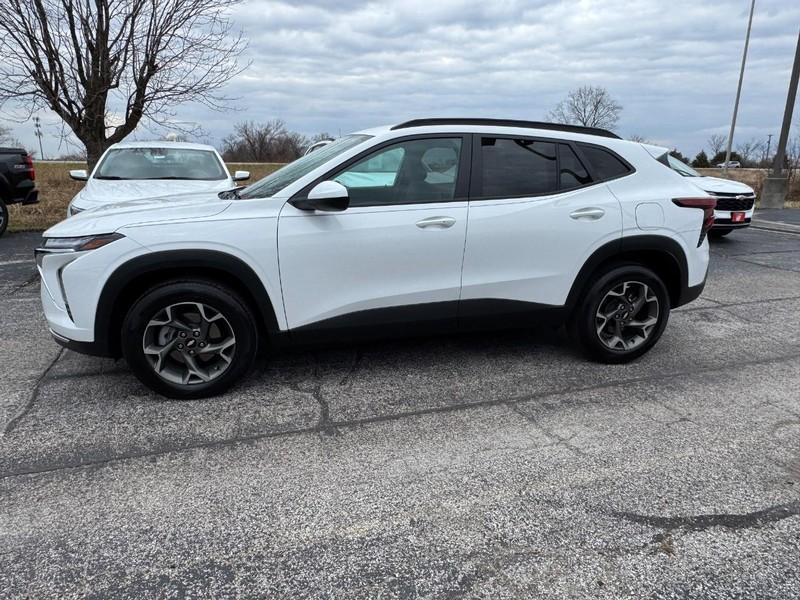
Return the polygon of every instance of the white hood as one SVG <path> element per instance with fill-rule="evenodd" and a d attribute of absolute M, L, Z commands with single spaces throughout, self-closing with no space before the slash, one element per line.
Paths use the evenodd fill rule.
<path fill-rule="evenodd" d="M 73 199 L 72 205 L 83 210 L 91 209 L 103 205 L 136 199 L 164 197 L 172 197 L 184 194 L 195 194 L 203 192 L 218 192 L 232 189 L 237 186 L 230 178 L 210 181 L 178 180 L 103 180 L 92 177 L 87 182 L 85 186 Z"/>
<path fill-rule="evenodd" d="M 149 223 L 176 222 L 206 218 L 219 214 L 224 211 L 231 205 L 232 201 L 220 199 L 216 192 L 200 194 L 188 194 L 158 198 L 131 200 L 100 205 L 92 210 L 80 213 L 65 220 L 45 231 L 45 237 L 74 237 L 97 234 L 112 233 L 123 227 Z"/>
<path fill-rule="evenodd" d="M 705 191 L 709 192 L 738 193 L 744 195 L 754 194 L 754 189 L 743 183 L 727 179 L 711 177 L 690 178 L 696 185 Z"/>

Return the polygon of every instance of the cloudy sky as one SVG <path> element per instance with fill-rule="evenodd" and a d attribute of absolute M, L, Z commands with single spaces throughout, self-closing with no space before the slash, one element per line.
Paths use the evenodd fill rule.
<path fill-rule="evenodd" d="M 238 8 L 233 18 L 249 40 L 250 68 L 230 84 L 229 94 L 237 97 L 236 112 L 214 113 L 203 107 L 187 106 L 178 111 L 180 119 L 202 123 L 211 141 L 217 143 L 237 120 L 282 118 L 290 128 L 308 134 L 326 130 L 334 135 L 370 126 L 426 116 L 475 116 L 540 119 L 571 89 L 584 84 L 605 86 L 624 108 L 618 130 L 623 136 L 640 135 L 694 156 L 712 133 L 727 133 L 732 113 L 750 0 L 494 0 L 418 0 L 359 2 L 352 0 L 310 0 L 296 3 L 267 0 L 248 0 Z M 779 131 L 800 21 L 800 3 L 796 0 L 757 0 L 754 23 L 736 138 L 741 141 Z M 29 125 L 18 125 L 14 132 L 25 142 L 34 144 Z M 153 137 L 144 131 L 138 137 Z"/>

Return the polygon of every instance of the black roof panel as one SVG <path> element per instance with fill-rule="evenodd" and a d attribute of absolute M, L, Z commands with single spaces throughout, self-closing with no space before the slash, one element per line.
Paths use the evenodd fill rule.
<path fill-rule="evenodd" d="M 462 125 L 508 127 L 514 127 L 561 131 L 599 136 L 608 138 L 621 139 L 618 135 L 610 131 L 599 128 L 543 122 L 484 118 L 429 118 L 425 119 L 416 119 L 404 122 L 394 126 L 390 129 L 394 130 L 414 127 L 444 125 Z"/>

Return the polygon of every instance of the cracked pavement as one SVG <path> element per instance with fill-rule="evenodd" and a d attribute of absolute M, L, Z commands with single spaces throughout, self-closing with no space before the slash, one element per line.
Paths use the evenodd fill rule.
<path fill-rule="evenodd" d="M 752 230 L 735 233 L 714 245 L 709 284 L 700 300 L 674 312 L 663 338 L 653 351 L 632 365 L 610 366 L 587 363 L 566 345 L 560 333 L 520 331 L 297 350 L 261 362 L 251 378 L 225 396 L 204 401 L 166 401 L 147 392 L 121 363 L 62 351 L 48 336 L 40 309 L 32 254 L 38 234 L 8 234 L 0 242 L 0 597 L 114 597 L 118 598 L 249 597 L 323 598 L 716 597 L 800 598 L 800 235 Z"/>

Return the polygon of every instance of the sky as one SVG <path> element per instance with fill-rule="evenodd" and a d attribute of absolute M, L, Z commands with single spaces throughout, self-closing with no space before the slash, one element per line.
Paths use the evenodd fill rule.
<path fill-rule="evenodd" d="M 246 0 L 231 15 L 250 43 L 242 61 L 252 64 L 227 87 L 231 110 L 219 113 L 198 105 L 181 106 L 177 119 L 203 124 L 205 140 L 218 144 L 236 121 L 282 119 L 293 130 L 310 135 L 323 131 L 337 135 L 364 128 L 421 117 L 452 116 L 541 120 L 572 89 L 585 84 L 605 87 L 624 108 L 616 131 L 624 137 L 636 135 L 694 156 L 712 134 L 727 134 L 730 125 L 749 11 L 750 0 L 526 0 L 414 0 L 371 2 L 348 0 L 309 0 L 299 3 L 265 0 Z M 800 22 L 800 0 L 757 0 L 735 141 L 774 136 L 773 149 L 779 132 Z M 56 153 L 54 116 L 42 113 L 46 123 L 45 154 Z M 32 148 L 36 143 L 31 124 L 11 124 L 17 137 Z M 136 138 L 153 139 L 153 132 L 138 131 Z"/>

